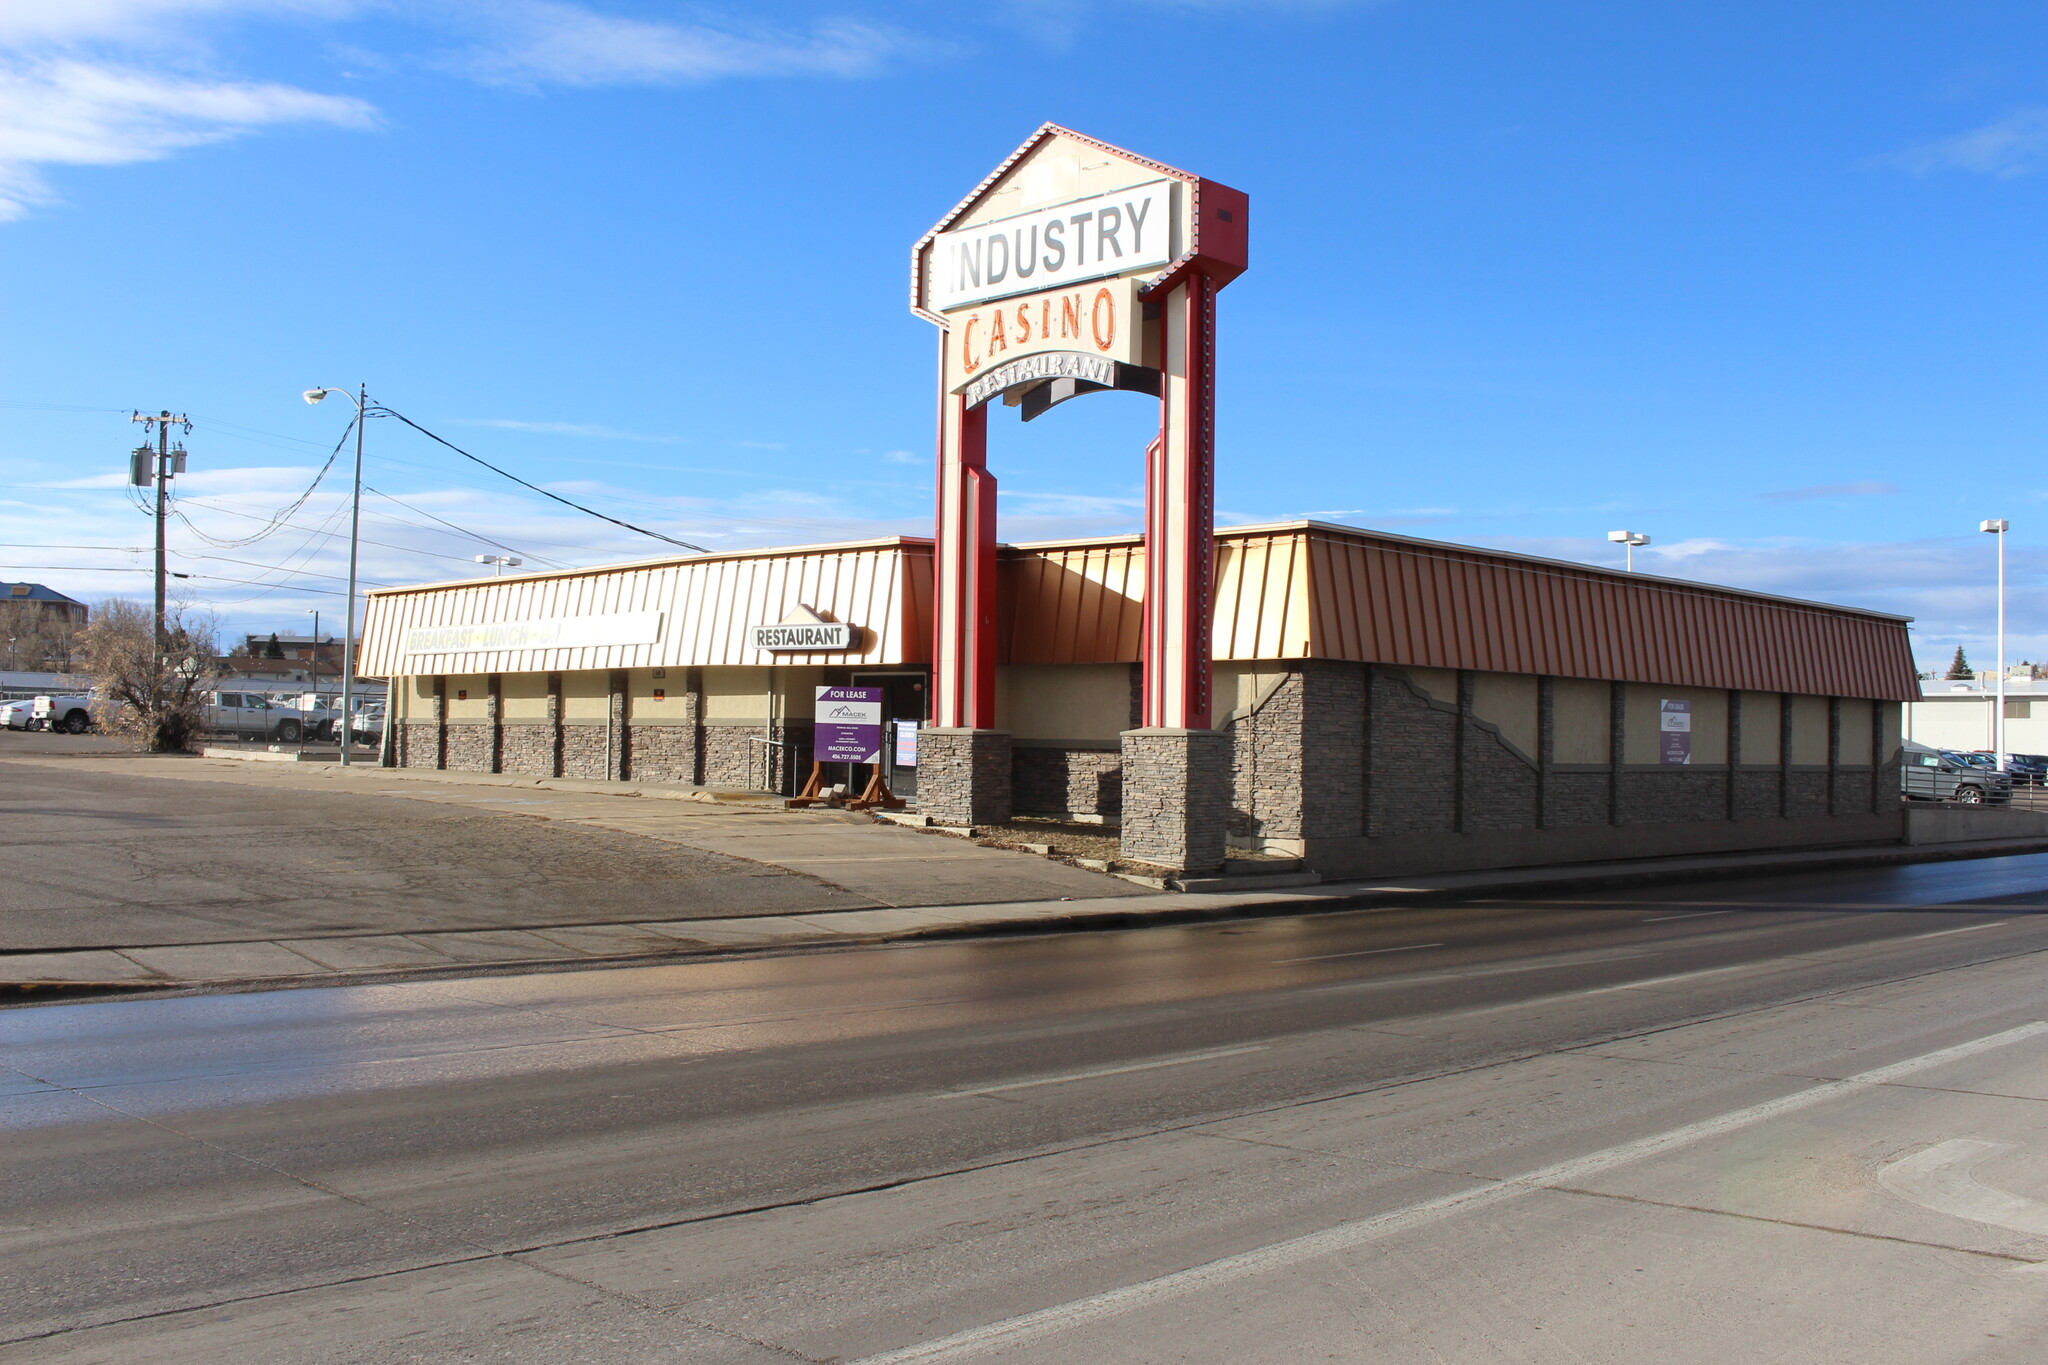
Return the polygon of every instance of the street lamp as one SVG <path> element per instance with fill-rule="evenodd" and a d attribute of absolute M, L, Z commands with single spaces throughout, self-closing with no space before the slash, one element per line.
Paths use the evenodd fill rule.
<path fill-rule="evenodd" d="M 368 415 L 366 386 L 359 386 L 358 392 L 353 394 L 344 389 L 316 388 L 305 390 L 302 396 L 308 404 L 318 404 L 331 394 L 339 393 L 353 403 L 356 409 L 355 454 L 349 544 L 349 554 L 341 687 L 342 724 L 346 727 L 350 722 L 355 668 L 355 628 L 364 429 Z M 340 765 L 347 766 L 350 760 L 349 732 L 345 728 L 339 754 Z"/>
<path fill-rule="evenodd" d="M 474 556 L 474 561 L 480 564 L 488 564 L 494 566 L 494 576 L 501 575 L 506 567 L 515 568 L 523 565 L 523 559 L 512 556 L 479 554 Z"/>
<path fill-rule="evenodd" d="M 2006 661 L 2005 657 L 2006 607 L 2005 537 L 2010 525 L 2006 519 L 1988 519 L 1980 522 L 1979 531 L 1997 536 L 1996 665 L 1997 671 L 1992 732 L 1994 762 L 2002 770 L 2006 765 L 2005 711 Z"/>
<path fill-rule="evenodd" d="M 1626 568 L 1628 572 L 1633 572 L 1633 553 L 1635 548 L 1649 545 L 1652 539 L 1648 534 L 1626 530 L 1616 530 L 1608 533 L 1608 541 L 1625 545 L 1627 549 Z"/>

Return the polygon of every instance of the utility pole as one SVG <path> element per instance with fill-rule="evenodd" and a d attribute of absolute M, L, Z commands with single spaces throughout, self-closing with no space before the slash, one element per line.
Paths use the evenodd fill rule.
<path fill-rule="evenodd" d="M 144 458 L 150 453 L 147 444 L 137 450 L 130 481 L 138 485 L 154 484 L 156 533 L 155 540 L 154 606 L 156 654 L 161 657 L 167 641 L 167 566 L 166 559 L 167 485 L 170 478 L 185 469 L 186 453 L 181 443 L 174 450 L 169 443 L 170 426 L 182 425 L 185 434 L 190 434 L 192 425 L 188 417 L 163 410 L 155 416 L 134 412 L 130 422 L 142 423 L 157 436 L 153 472 L 145 467 Z"/>

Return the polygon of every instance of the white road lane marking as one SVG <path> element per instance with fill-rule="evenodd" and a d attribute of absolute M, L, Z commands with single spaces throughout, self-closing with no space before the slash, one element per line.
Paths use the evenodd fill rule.
<path fill-rule="evenodd" d="M 2048 1203 L 2016 1195 L 1983 1184 L 1974 1177 L 1973 1169 L 1989 1158 L 2019 1149 L 2019 1144 L 1952 1138 L 1879 1169 L 1876 1180 L 1896 1195 L 1927 1208 L 1950 1216 L 2039 1236 L 2048 1236 Z"/>
<path fill-rule="evenodd" d="M 898 1365 L 958 1356 L 988 1348 L 1011 1347 L 1065 1330 L 1109 1319 L 1129 1310 L 1198 1290 L 1213 1290 L 1249 1276 L 1286 1268 L 1539 1190 L 1580 1185 L 1590 1177 L 1707 1138 L 1749 1127 L 1953 1062 L 2048 1033 L 2048 1022 L 2037 1021 L 1803 1090 L 1499 1181 L 1223 1258 L 1183 1270 L 911 1346 L 861 1358 L 850 1365 Z"/>
<path fill-rule="evenodd" d="M 1273 961 L 1272 965 L 1287 965 L 1299 963 L 1315 962 L 1360 956 L 1408 951 L 1445 946 L 1442 942 L 1369 950 L 1361 950 Z"/>
<path fill-rule="evenodd" d="M 968 1097 L 1170 1067 L 1266 1050 L 1266 1045 L 1249 1045 L 1191 1054 L 1150 1062 L 1094 1069 L 943 1093 L 938 1098 L 953 1098 Z"/>
<path fill-rule="evenodd" d="M 1593 995 L 1652 987 L 1738 971 L 1751 970 L 1770 965 L 1768 962 L 1738 964 L 1722 968 L 1702 970 L 1565 993 L 1571 997 Z"/>
<path fill-rule="evenodd" d="M 2008 922 L 2003 921 L 1984 924 L 1977 924 L 1912 936 L 1917 939 L 1935 937 L 1993 927 L 1999 927 Z"/>
<path fill-rule="evenodd" d="M 1713 910 L 1711 911 L 1695 911 L 1678 914 L 1650 917 L 1642 922 L 1648 923 L 1659 922 L 1669 920 L 1725 914 L 1733 912 L 1728 910 Z"/>

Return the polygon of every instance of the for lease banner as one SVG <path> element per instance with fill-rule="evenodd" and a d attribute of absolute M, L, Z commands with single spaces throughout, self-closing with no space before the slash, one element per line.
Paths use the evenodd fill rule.
<path fill-rule="evenodd" d="M 816 691 L 814 718 L 814 757 L 821 762 L 876 763 L 881 757 L 885 690 L 877 687 L 818 687 Z"/>
<path fill-rule="evenodd" d="M 1660 704 L 1660 764 L 1689 764 L 1692 756 L 1692 725 L 1691 702 L 1686 700 L 1663 699 Z"/>

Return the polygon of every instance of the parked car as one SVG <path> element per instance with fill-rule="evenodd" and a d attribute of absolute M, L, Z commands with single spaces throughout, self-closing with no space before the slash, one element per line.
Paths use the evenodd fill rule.
<path fill-rule="evenodd" d="M 348 728 L 351 742 L 358 745 L 375 745 L 381 743 L 385 724 L 385 702 L 373 701 L 364 704 L 357 709 Z"/>
<path fill-rule="evenodd" d="M 2005 755 L 2004 770 L 2011 775 L 2015 786 L 2048 786 L 2048 755 L 2036 755 L 2012 753 Z"/>
<path fill-rule="evenodd" d="M 289 701 L 300 713 L 304 737 L 313 742 L 334 742 L 338 737 L 340 722 L 339 698 L 335 693 L 305 692 L 291 695 Z"/>
<path fill-rule="evenodd" d="M 28 730 L 33 717 L 34 704 L 32 700 L 20 700 L 0 703 L 0 728 L 12 730 Z"/>
<path fill-rule="evenodd" d="M 205 711 L 208 727 L 217 735 L 267 740 L 283 743 L 297 743 L 302 737 L 304 723 L 297 708 L 274 707 L 268 697 L 261 693 L 220 691 L 209 695 Z"/>
<path fill-rule="evenodd" d="M 33 709 L 29 728 L 76 734 L 82 734 L 95 725 L 98 719 L 98 703 L 89 695 L 79 696 L 37 696 L 32 703 Z"/>
<path fill-rule="evenodd" d="M 1987 756 L 1937 750 L 1909 741 L 1902 746 L 1901 786 L 1906 799 L 1950 801 L 1967 805 L 2003 804 L 2011 802 L 2012 775 L 1997 771 Z"/>

